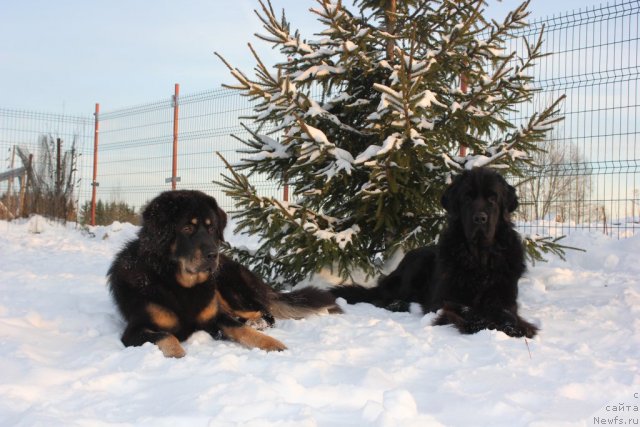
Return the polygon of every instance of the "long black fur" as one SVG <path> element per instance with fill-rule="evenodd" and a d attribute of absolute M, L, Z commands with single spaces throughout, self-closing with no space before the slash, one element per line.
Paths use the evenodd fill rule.
<path fill-rule="evenodd" d="M 227 219 L 214 198 L 198 191 L 181 190 L 162 193 L 149 203 L 142 214 L 142 226 L 136 238 L 128 243 L 116 256 L 108 272 L 108 281 L 113 298 L 127 324 L 121 340 L 125 346 L 139 346 L 146 342 L 157 343 L 166 356 L 181 357 L 185 352 L 177 342 L 186 340 L 195 330 L 205 330 L 217 339 L 232 339 L 250 347 L 258 347 L 267 350 L 281 350 L 286 347 L 277 340 L 248 328 L 247 324 L 270 326 L 274 324 L 274 318 L 297 318 L 320 312 L 341 312 L 335 303 L 335 297 L 328 292 L 313 288 L 306 288 L 288 293 L 276 292 L 246 268 L 220 252 Z"/>
<path fill-rule="evenodd" d="M 332 293 L 350 303 L 368 302 L 377 306 L 397 311 L 407 311 L 410 302 L 418 302 L 425 313 L 440 311 L 434 323 L 438 325 L 452 324 L 462 333 L 469 334 L 485 329 L 498 329 L 513 337 L 534 337 L 538 328 L 520 317 L 517 308 L 518 282 L 526 270 L 523 244 L 511 221 L 511 213 L 519 206 L 515 189 L 505 181 L 503 177 L 489 168 L 474 168 L 457 176 L 443 194 L 441 202 L 447 213 L 447 224 L 439 238 L 438 244 L 419 248 L 408 252 L 394 271 L 387 276 L 380 279 L 376 287 L 368 288 L 359 285 L 333 287 Z"/>

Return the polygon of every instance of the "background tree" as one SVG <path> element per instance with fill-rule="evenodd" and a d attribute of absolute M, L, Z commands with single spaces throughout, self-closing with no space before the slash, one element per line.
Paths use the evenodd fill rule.
<path fill-rule="evenodd" d="M 237 204 L 238 231 L 261 236 L 261 246 L 255 251 L 236 250 L 236 255 L 263 275 L 282 282 L 293 283 L 324 267 L 332 267 L 345 279 L 356 269 L 372 274 L 399 248 L 407 249 L 435 241 L 444 219 L 439 199 L 452 176 L 467 168 L 489 165 L 517 177 L 555 122 L 561 120 L 557 113 L 562 96 L 523 123 L 516 124 L 508 117 L 523 103 L 529 103 L 536 92 L 530 72 L 534 62 L 542 57 L 542 36 L 532 42 L 524 39 L 527 55 L 522 57 L 505 49 L 505 41 L 526 25 L 528 1 L 520 5 L 500 23 L 483 18 L 485 1 L 365 0 L 356 2 L 357 12 L 350 11 L 338 0 L 319 0 L 312 10 L 324 28 L 314 40 L 303 39 L 298 31 L 292 31 L 284 13 L 278 19 L 270 2 L 261 2 L 259 16 L 266 33 L 255 35 L 280 51 L 284 59 L 272 69 L 266 66 L 250 44 L 257 64 L 252 78 L 223 60 L 238 83 L 231 85 L 255 102 L 252 128 L 245 126 L 251 137 L 244 140 L 246 159 L 230 168 L 230 174 L 220 183 Z M 256 173 L 292 186 L 294 203 L 287 203 L 258 195 L 248 178 Z M 468 91 L 459 90 L 461 75 L 466 80 Z M 458 155 L 461 146 L 467 147 L 467 155 Z"/>
<path fill-rule="evenodd" d="M 525 221 L 534 221 L 549 218 L 558 222 L 573 221 L 578 223 L 588 216 L 592 207 L 586 205 L 587 196 L 591 190 L 591 171 L 585 167 L 586 163 L 575 144 L 550 140 L 542 141 L 539 146 L 543 150 L 532 153 L 532 163 L 528 172 L 529 178 L 518 187 L 521 199 L 526 205 L 519 211 L 519 217 Z"/>
<path fill-rule="evenodd" d="M 118 201 L 105 202 L 99 199 L 96 204 L 96 225 L 109 225 L 115 221 L 126 222 L 136 225 L 140 224 L 139 216 L 135 211 L 135 207 L 129 206 L 126 202 Z M 84 203 L 80 212 L 80 223 L 84 225 L 88 224 L 90 221 L 91 207 L 90 201 Z"/>
<path fill-rule="evenodd" d="M 30 153 L 26 148 L 17 147 L 17 153 L 27 170 L 26 208 L 22 215 L 39 214 L 64 221 L 77 219 L 77 205 L 75 196 L 77 163 L 76 137 L 74 137 L 68 149 L 64 149 L 64 141 L 60 138 L 55 138 L 50 135 L 40 135 L 37 154 Z"/>

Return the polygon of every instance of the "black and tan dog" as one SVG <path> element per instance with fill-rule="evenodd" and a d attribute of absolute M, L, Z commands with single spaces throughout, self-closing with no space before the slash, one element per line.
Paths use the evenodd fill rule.
<path fill-rule="evenodd" d="M 511 221 L 511 214 L 518 206 L 516 191 L 496 172 L 487 168 L 477 168 L 460 173 L 442 195 L 441 203 L 447 213 L 447 225 L 441 234 L 437 245 L 423 247 L 408 252 L 394 271 L 381 279 L 376 287 L 344 286 L 332 288 L 334 295 L 345 298 L 349 303 L 368 302 L 384 308 L 406 310 L 411 302 L 418 302 L 425 313 L 441 310 L 434 323 L 438 325 L 453 324 L 461 333 L 474 333 L 484 329 L 498 329 L 513 337 L 533 337 L 538 329 L 520 317 L 517 308 L 518 282 L 526 270 L 523 244 Z"/>
<path fill-rule="evenodd" d="M 255 329 L 249 325 L 272 326 L 275 318 L 301 318 L 315 313 L 340 312 L 332 295 L 328 292 L 310 287 L 288 293 L 276 292 L 246 268 L 220 253 L 227 218 L 214 198 L 198 191 L 181 190 L 162 193 L 148 204 L 142 215 L 143 223 L 136 239 L 128 243 L 117 255 L 108 272 L 108 280 L 112 295 L 127 324 L 121 340 L 125 346 L 138 346 L 148 342 L 155 343 L 166 357 L 182 357 L 186 353 L 180 343 L 197 330 L 204 330 L 217 339 L 230 339 L 250 348 L 256 347 L 270 352 L 287 349 L 283 343 Z"/>

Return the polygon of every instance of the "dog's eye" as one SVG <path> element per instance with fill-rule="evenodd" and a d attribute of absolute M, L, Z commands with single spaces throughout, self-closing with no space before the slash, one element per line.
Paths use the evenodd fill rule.
<path fill-rule="evenodd" d="M 195 230 L 195 226 L 191 224 L 186 224 L 188 225 L 183 226 L 181 230 L 184 234 L 192 234 Z"/>

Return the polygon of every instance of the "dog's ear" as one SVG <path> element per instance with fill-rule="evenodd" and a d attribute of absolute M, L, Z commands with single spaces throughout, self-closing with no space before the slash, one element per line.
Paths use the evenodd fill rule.
<path fill-rule="evenodd" d="M 162 193 L 150 201 L 142 212 L 142 227 L 140 231 L 140 238 L 143 240 L 148 240 L 153 243 L 144 246 L 150 249 L 156 249 L 161 252 L 165 246 L 169 244 L 175 236 L 175 232 L 172 220 L 175 217 L 180 205 L 178 200 L 176 192 L 168 191 Z"/>
<path fill-rule="evenodd" d="M 452 194 L 453 190 L 452 189 L 452 185 L 451 185 L 446 188 L 441 197 L 441 204 L 444 209 L 448 212 L 450 212 L 452 208 Z"/>
<path fill-rule="evenodd" d="M 227 214 L 219 207 L 217 207 L 217 209 L 216 213 L 218 217 L 219 220 L 218 237 L 221 241 L 225 241 L 224 236 L 224 229 L 226 228 L 227 222 Z"/>
<path fill-rule="evenodd" d="M 510 213 L 515 211 L 519 205 L 518 199 L 515 187 L 512 186 L 508 184 L 506 186 L 506 207 Z"/>
<path fill-rule="evenodd" d="M 503 216 L 505 221 L 511 221 L 511 213 L 515 211 L 519 205 L 518 199 L 515 187 L 509 184 L 503 179 L 504 196 L 503 205 Z"/>
<path fill-rule="evenodd" d="M 168 224 L 173 224 L 173 218 L 175 218 L 180 208 L 183 197 L 180 192 L 172 191 L 165 191 L 150 201 L 144 209 L 142 214 L 143 226 L 150 228 L 166 228 Z"/>
<path fill-rule="evenodd" d="M 227 224 L 227 214 L 219 206 L 215 198 L 206 194 L 202 193 L 206 199 L 209 206 L 214 212 L 217 217 L 218 221 L 217 234 L 216 233 L 217 238 L 221 240 L 221 241 L 225 241 L 224 236 L 224 230 Z"/>
<path fill-rule="evenodd" d="M 457 202 L 459 198 L 457 195 L 459 186 L 460 186 L 461 175 L 457 175 L 453 180 L 451 184 L 446 188 L 441 197 L 441 204 L 444 209 L 452 216 L 456 216 L 458 210 L 457 206 Z"/>

